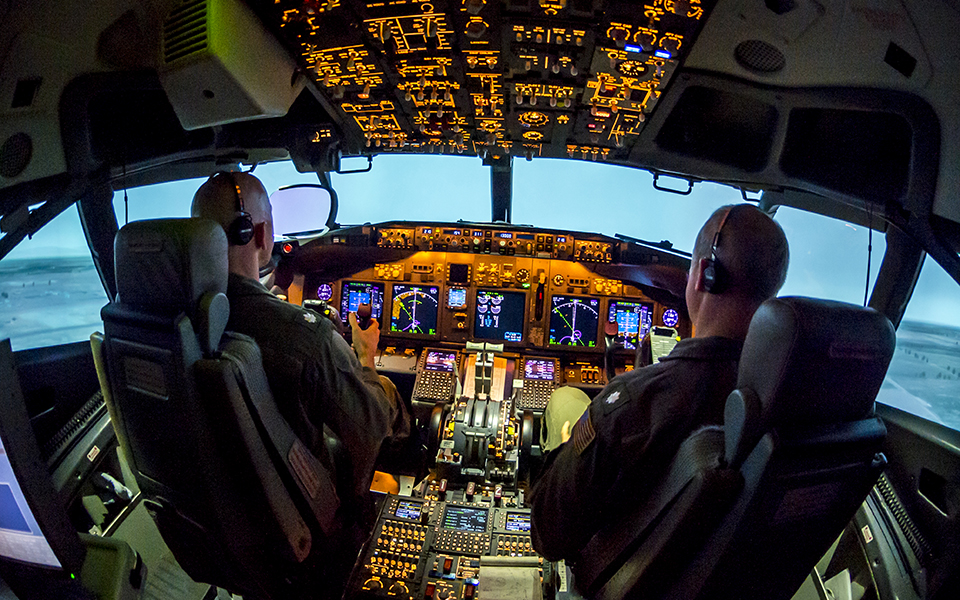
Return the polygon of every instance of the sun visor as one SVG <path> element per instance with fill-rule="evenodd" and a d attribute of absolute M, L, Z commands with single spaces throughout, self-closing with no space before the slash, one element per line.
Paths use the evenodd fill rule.
<path fill-rule="evenodd" d="M 272 35 L 263 26 L 251 9 L 238 0 L 185 0 L 167 16 L 163 28 L 160 78 L 164 89 L 183 127 L 188 130 L 245 120 L 280 116 L 286 113 L 303 87 L 303 78 L 297 75 L 295 62 Z"/>

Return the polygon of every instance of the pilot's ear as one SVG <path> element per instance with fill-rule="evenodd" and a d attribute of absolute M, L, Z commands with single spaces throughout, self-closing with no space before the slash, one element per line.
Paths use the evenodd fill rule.
<path fill-rule="evenodd" d="M 695 288 L 697 292 L 707 293 L 704 280 L 704 270 L 709 264 L 709 259 L 705 258 L 700 258 L 696 263 L 695 267 L 689 275 L 691 277 L 695 278 Z"/>
<path fill-rule="evenodd" d="M 266 246 L 265 242 L 266 238 L 266 222 L 262 222 L 254 225 L 254 238 L 255 244 L 257 248 L 265 248 Z"/>

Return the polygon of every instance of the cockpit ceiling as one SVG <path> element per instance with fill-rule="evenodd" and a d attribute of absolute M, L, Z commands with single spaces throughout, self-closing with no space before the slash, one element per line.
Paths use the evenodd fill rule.
<path fill-rule="evenodd" d="M 296 60 L 340 118 L 345 149 L 357 152 L 390 152 L 572 158 L 626 163 L 633 145 L 687 53 L 715 0 L 650 0 L 643 2 L 588 0 L 278 0 L 253 4 L 270 27 L 298 54 Z"/>

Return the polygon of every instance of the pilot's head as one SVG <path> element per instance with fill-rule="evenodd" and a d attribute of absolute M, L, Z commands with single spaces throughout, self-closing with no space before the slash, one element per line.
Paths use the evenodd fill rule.
<path fill-rule="evenodd" d="M 191 211 L 192 216 L 213 219 L 223 227 L 228 236 L 230 271 L 256 279 L 260 268 L 269 263 L 273 246 L 273 234 L 272 211 L 265 188 L 257 178 L 249 173 L 219 172 L 211 176 L 197 191 L 193 199 Z"/>
<path fill-rule="evenodd" d="M 691 318 L 698 327 L 704 326 L 698 318 L 705 303 L 728 308 L 731 317 L 740 312 L 745 326 L 758 306 L 766 300 L 775 296 L 785 281 L 789 259 L 787 240 L 781 227 L 765 213 L 748 203 L 721 207 L 711 215 L 698 234 L 693 253 L 686 291 L 686 298 Z"/>

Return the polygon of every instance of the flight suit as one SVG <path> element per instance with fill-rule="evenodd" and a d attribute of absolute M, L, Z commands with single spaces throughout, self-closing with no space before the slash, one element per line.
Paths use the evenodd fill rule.
<path fill-rule="evenodd" d="M 362 503 L 367 496 L 376 460 L 382 445 L 403 427 L 403 404 L 394 386 L 387 381 L 385 385 L 374 370 L 361 366 L 354 352 L 329 320 L 312 311 L 280 300 L 257 281 L 230 273 L 227 294 L 230 304 L 230 316 L 227 329 L 248 335 L 256 341 L 261 350 L 266 374 L 278 408 L 298 436 L 320 460 L 330 465 L 322 433 L 324 423 L 339 437 L 346 451 L 350 471 L 347 475 L 352 494 Z M 353 500 L 341 496 L 341 506 L 346 508 Z M 344 481 L 343 473 L 338 473 L 338 480 Z"/>
<path fill-rule="evenodd" d="M 548 559 L 575 562 L 584 546 L 603 525 L 619 520 L 626 511 L 641 504 L 652 485 L 660 479 L 684 439 L 702 425 L 722 424 L 725 400 L 735 386 L 742 341 L 716 337 L 683 339 L 660 363 L 626 373 L 613 379 L 593 401 L 573 427 L 570 440 L 549 455 L 541 475 L 531 493 L 533 546 Z"/>

